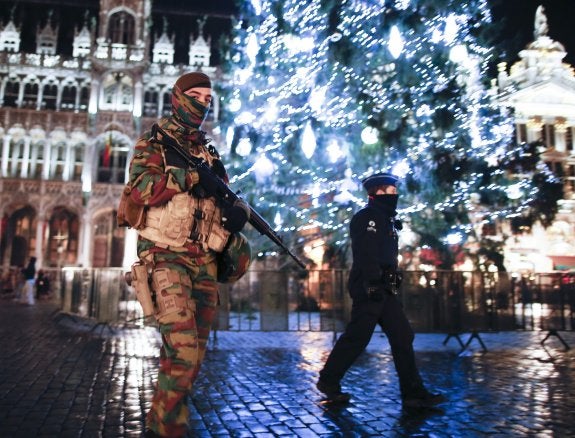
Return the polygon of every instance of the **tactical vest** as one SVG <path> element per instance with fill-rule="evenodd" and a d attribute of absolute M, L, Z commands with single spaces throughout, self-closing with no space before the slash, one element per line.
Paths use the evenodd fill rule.
<path fill-rule="evenodd" d="M 158 246 L 182 247 L 187 243 L 192 242 L 200 244 L 204 251 L 211 250 L 219 253 L 223 250 L 231 233 L 224 229 L 221 224 L 222 212 L 212 197 L 206 198 L 197 198 L 185 193 L 178 193 L 167 203 L 161 206 L 151 207 L 146 213 L 145 226 L 137 231 L 139 235 L 154 242 Z"/>

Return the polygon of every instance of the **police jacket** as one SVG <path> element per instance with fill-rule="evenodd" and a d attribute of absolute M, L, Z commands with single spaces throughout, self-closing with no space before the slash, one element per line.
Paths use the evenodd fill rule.
<path fill-rule="evenodd" d="M 399 222 L 395 218 L 398 195 L 378 195 L 369 198 L 368 204 L 353 216 L 350 225 L 350 232 L 353 260 L 348 283 L 350 295 L 355 300 L 367 300 L 367 286 L 377 286 L 381 284 L 383 271 L 397 270 L 398 246 L 398 236 L 397 231 L 400 227 Z"/>

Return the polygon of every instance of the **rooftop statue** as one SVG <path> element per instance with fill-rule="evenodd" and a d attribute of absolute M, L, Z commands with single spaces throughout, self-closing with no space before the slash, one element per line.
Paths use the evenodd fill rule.
<path fill-rule="evenodd" d="M 544 8 L 541 4 L 537 9 L 535 15 L 534 31 L 534 35 L 535 39 L 543 36 L 547 36 L 548 30 L 549 30 Z"/>

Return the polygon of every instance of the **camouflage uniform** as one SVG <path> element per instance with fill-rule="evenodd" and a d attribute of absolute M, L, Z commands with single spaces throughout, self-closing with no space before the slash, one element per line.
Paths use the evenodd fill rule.
<path fill-rule="evenodd" d="M 158 380 L 151 407 L 147 415 L 146 426 L 149 431 L 162 436 L 178 437 L 186 434 L 188 418 L 187 396 L 198 374 L 204 355 L 218 299 L 217 281 L 218 271 L 216 253 L 202 245 L 190 240 L 180 247 L 161 245 L 139 235 L 137 248 L 140 259 L 152 267 L 152 287 L 158 303 L 158 297 L 165 299 L 173 298 L 177 304 L 172 312 L 166 311 L 158 319 L 162 342 Z M 190 193 L 199 188 L 197 171 L 167 164 L 165 148 L 159 143 L 150 141 L 150 133 L 146 133 L 137 143 L 135 154 L 130 166 L 130 197 L 135 204 L 155 207 L 165 205 L 175 194 Z M 166 134 L 176 140 L 193 155 L 204 159 L 217 174 L 227 183 L 227 175 L 216 151 L 208 144 L 200 128 L 208 109 L 195 99 L 185 95 L 178 87 L 174 87 L 172 101 L 173 113 L 171 117 L 161 120 L 158 124 Z"/>

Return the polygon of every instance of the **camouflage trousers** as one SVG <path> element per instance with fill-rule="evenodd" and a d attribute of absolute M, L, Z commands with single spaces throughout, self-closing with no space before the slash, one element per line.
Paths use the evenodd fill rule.
<path fill-rule="evenodd" d="M 146 417 L 146 427 L 162 436 L 171 437 L 181 437 L 186 435 L 189 412 L 187 402 L 187 397 L 199 372 L 205 353 L 211 327 L 215 314 L 217 302 L 216 263 L 212 260 L 208 261 L 203 257 L 191 257 L 175 253 L 153 253 L 154 267 L 152 274 L 152 285 L 158 301 L 158 295 L 165 300 L 175 299 L 178 304 L 187 303 L 176 307 L 178 311 L 173 311 L 158 317 L 159 329 L 162 339 L 158 377 L 151 408 Z M 161 272 L 165 281 L 157 281 L 156 272 Z M 150 259 L 149 252 L 146 259 Z"/>

